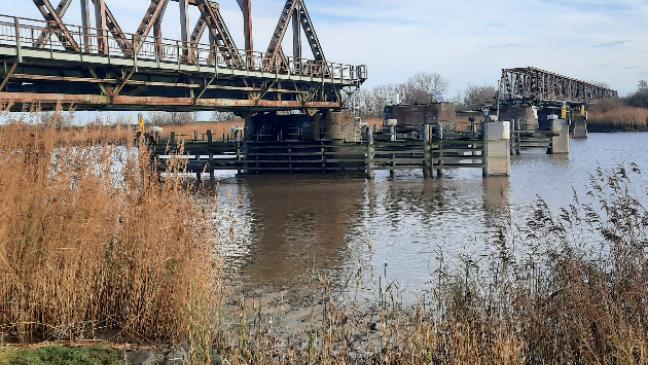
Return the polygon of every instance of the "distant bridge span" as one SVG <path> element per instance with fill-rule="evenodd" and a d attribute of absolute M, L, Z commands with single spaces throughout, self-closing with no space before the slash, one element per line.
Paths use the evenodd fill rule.
<path fill-rule="evenodd" d="M 570 105 L 581 105 L 588 104 L 597 99 L 612 98 L 618 97 L 617 91 L 605 87 L 533 67 L 503 69 L 499 87 L 500 101 L 506 104 L 524 102 L 534 104 L 559 104 L 566 103 Z"/>
<path fill-rule="evenodd" d="M 220 13 L 219 4 L 206 0 L 171 0 L 179 3 L 181 40 L 163 39 L 161 23 L 170 0 L 152 0 L 136 32 L 128 34 L 122 30 L 115 15 L 109 10 L 106 0 L 80 0 L 83 24 L 79 26 L 65 24 L 62 20 L 73 0 L 63 0 L 55 7 L 47 0 L 32 0 L 44 19 L 39 20 L 0 15 L 0 102 L 15 111 L 74 106 L 78 110 L 148 110 L 181 111 L 219 110 L 246 113 L 266 111 L 340 109 L 343 105 L 343 93 L 356 91 L 367 78 L 367 66 L 335 63 L 326 59 L 304 0 L 287 0 L 266 52 L 258 52 L 253 49 L 251 0 L 237 0 L 244 17 L 245 50 L 238 49 Z M 283 52 L 282 43 L 291 22 L 293 35 L 293 53 L 290 58 Z M 189 6 L 196 6 L 201 16 L 190 29 Z M 302 39 L 307 40 L 314 57 L 310 60 L 302 57 Z M 90 8 L 94 8 L 95 26 L 91 25 Z"/>

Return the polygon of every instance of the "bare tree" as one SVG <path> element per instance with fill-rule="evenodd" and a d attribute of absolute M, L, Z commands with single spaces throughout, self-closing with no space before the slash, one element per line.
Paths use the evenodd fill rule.
<path fill-rule="evenodd" d="M 148 118 L 149 122 L 154 125 L 183 125 L 197 122 L 198 113 L 194 112 L 156 112 L 154 113 L 149 113 Z"/>
<path fill-rule="evenodd" d="M 464 104 L 467 108 L 472 109 L 479 109 L 485 106 L 494 104 L 496 100 L 497 90 L 495 87 L 487 85 L 481 86 L 475 86 L 469 85 L 465 93 Z"/>
<path fill-rule="evenodd" d="M 644 93 L 648 92 L 648 81 L 644 80 L 640 80 L 638 84 L 638 91 Z"/>
<path fill-rule="evenodd" d="M 211 115 L 210 120 L 214 122 L 222 122 L 230 120 L 235 118 L 236 116 L 235 114 L 230 112 L 226 112 L 214 111 Z"/>
<path fill-rule="evenodd" d="M 405 98 L 407 103 L 414 104 L 427 104 L 438 101 L 439 97 L 443 95 L 447 91 L 448 83 L 441 75 L 434 73 L 419 72 L 409 79 L 406 86 Z"/>

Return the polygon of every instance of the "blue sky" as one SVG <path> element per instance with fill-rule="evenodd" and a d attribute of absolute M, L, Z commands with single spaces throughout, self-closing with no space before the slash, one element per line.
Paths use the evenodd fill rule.
<path fill-rule="evenodd" d="M 470 85 L 495 84 L 503 67 L 536 66 L 590 81 L 602 81 L 626 94 L 634 90 L 638 80 L 648 78 L 648 0 L 457 0 L 453 1 L 429 0 L 306 0 L 329 61 L 368 64 L 370 73 L 369 85 L 400 82 L 418 71 L 438 72 L 450 82 L 450 98 Z M 265 50 L 283 5 L 282 0 L 253 0 L 256 50 Z M 126 32 L 134 32 L 148 4 L 147 0 L 105 0 Z M 238 44 L 242 48 L 242 18 L 235 0 L 221 0 L 221 10 Z M 36 18 L 41 17 L 32 1 L 15 1 L 1 0 L 0 13 Z M 172 1 L 165 19 L 165 37 L 178 38 L 178 5 Z M 74 0 L 74 4 L 64 19 L 67 23 L 80 24 L 78 0 Z M 290 53 L 288 42 L 285 49 Z"/>

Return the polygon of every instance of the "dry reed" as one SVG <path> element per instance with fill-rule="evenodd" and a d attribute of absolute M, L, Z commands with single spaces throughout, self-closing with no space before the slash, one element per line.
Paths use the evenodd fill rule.
<path fill-rule="evenodd" d="M 589 115 L 588 122 L 588 126 L 591 131 L 598 132 L 633 131 L 644 131 L 648 130 L 648 109 L 644 108 L 628 106 L 618 101 L 606 101 L 594 106 Z"/>
<path fill-rule="evenodd" d="M 70 132 L 59 126 L 12 124 L 0 128 L 0 329 L 5 338 L 23 341 L 102 337 L 120 341 L 175 343 L 188 340 L 194 349 L 209 348 L 214 327 L 220 279 L 211 223 L 182 180 L 172 177 L 160 182 L 145 150 L 129 146 L 120 148 L 107 145 L 105 141 L 115 136 L 96 135 L 89 129 Z M 133 141 L 129 131 L 126 140 Z"/>

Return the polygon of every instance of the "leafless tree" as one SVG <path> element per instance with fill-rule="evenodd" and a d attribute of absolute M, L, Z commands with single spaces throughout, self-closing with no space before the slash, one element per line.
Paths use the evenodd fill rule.
<path fill-rule="evenodd" d="M 648 81 L 644 80 L 640 80 L 638 84 L 638 91 L 643 93 L 648 92 Z"/>
<path fill-rule="evenodd" d="M 419 72 L 410 78 L 406 84 L 405 101 L 410 104 L 426 104 L 438 101 L 439 96 L 442 96 L 447 91 L 448 83 L 441 75 L 434 73 Z"/>
<path fill-rule="evenodd" d="M 154 125 L 183 125 L 193 123 L 197 121 L 198 114 L 194 112 L 157 112 L 153 113 L 150 113 L 147 118 L 150 123 Z"/>
<path fill-rule="evenodd" d="M 474 86 L 470 85 L 467 89 L 465 93 L 464 104 L 466 108 L 471 109 L 479 109 L 485 106 L 494 104 L 496 100 L 497 90 L 495 87 L 487 85 L 481 86 Z"/>
<path fill-rule="evenodd" d="M 345 102 L 348 109 L 359 105 L 362 116 L 382 117 L 386 106 L 403 103 L 416 104 L 425 104 L 437 101 L 439 95 L 443 95 L 446 91 L 448 86 L 447 82 L 438 74 L 421 72 L 415 75 L 409 79 L 407 83 L 381 85 L 368 89 L 364 89 L 351 95 Z"/>
<path fill-rule="evenodd" d="M 214 122 L 221 122 L 230 120 L 235 118 L 237 116 L 233 113 L 229 112 L 225 112 L 214 111 L 211 115 L 210 120 Z"/>

